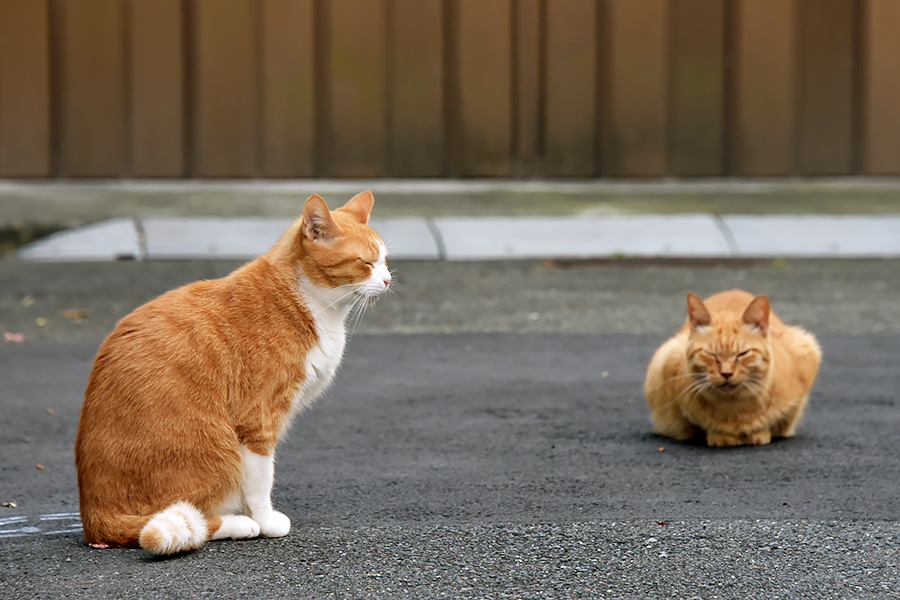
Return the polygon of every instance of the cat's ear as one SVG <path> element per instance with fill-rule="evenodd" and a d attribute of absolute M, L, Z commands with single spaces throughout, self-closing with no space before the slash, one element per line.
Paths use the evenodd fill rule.
<path fill-rule="evenodd" d="M 313 194 L 305 202 L 302 215 L 303 221 L 303 233 L 310 241 L 329 241 L 333 239 L 341 233 L 339 226 L 335 223 L 325 202 L 319 194 Z"/>
<path fill-rule="evenodd" d="M 688 292 L 687 297 L 687 302 L 688 314 L 690 322 L 691 330 L 694 331 L 701 327 L 705 327 L 710 325 L 712 321 L 711 316 L 700 298 L 692 292 Z"/>
<path fill-rule="evenodd" d="M 352 215 L 363 224 L 368 225 L 369 217 L 374 204 L 374 197 L 371 191 L 367 190 L 358 194 L 349 200 L 340 210 L 346 211 Z"/>
<path fill-rule="evenodd" d="M 745 311 L 742 317 L 742 321 L 747 325 L 758 329 L 762 335 L 766 335 L 768 330 L 768 326 L 770 311 L 770 304 L 766 295 L 759 295 L 753 299 Z"/>

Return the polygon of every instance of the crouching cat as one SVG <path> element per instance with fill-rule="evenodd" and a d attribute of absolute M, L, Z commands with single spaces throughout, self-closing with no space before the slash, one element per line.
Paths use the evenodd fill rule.
<path fill-rule="evenodd" d="M 647 370 L 644 389 L 650 408 L 655 432 L 681 441 L 703 436 L 709 446 L 768 445 L 772 437 L 793 437 L 797 423 L 803 412 L 821 360 L 821 350 L 814 336 L 799 327 L 785 325 L 771 310 L 767 296 L 754 296 L 744 291 L 733 290 L 718 293 L 703 301 L 693 293 L 687 295 L 688 318 L 679 332 L 656 351 Z"/>
<path fill-rule="evenodd" d="M 391 284 L 383 240 L 367 225 L 374 200 L 371 192 L 363 192 L 332 213 L 318 194 L 307 199 L 301 215 L 268 252 L 221 279 L 192 283 L 159 296 L 123 318 L 99 348 L 86 389 L 75 449 L 84 539 L 95 547 L 141 547 L 155 554 L 170 554 L 196 549 L 211 539 L 285 536 L 291 527 L 288 517 L 273 509 L 270 497 L 274 474 L 274 449 L 293 417 L 311 403 L 331 382 L 341 360 L 346 341 L 345 324 L 349 314 L 376 300 Z"/>

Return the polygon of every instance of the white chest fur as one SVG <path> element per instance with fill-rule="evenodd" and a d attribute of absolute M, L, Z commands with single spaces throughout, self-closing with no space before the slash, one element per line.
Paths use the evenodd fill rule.
<path fill-rule="evenodd" d="M 291 412 L 292 417 L 311 405 L 331 384 L 341 362 L 346 343 L 346 329 L 345 325 L 346 311 L 323 310 L 319 307 L 311 306 L 319 341 L 309 351 L 305 359 L 305 376 L 293 398 Z"/>

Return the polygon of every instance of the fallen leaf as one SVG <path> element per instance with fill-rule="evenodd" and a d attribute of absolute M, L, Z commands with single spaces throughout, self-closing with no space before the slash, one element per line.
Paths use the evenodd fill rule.
<path fill-rule="evenodd" d="M 609 372 L 607 371 L 602 371 L 601 373 L 601 377 L 604 378 L 608 377 L 609 376 Z"/>
<path fill-rule="evenodd" d="M 23 307 L 29 307 L 35 304 L 36 301 L 35 301 L 34 297 L 30 296 L 27 296 L 23 297 L 22 302 Z"/>
<path fill-rule="evenodd" d="M 16 502 L 12 501 L 7 501 L 9 502 L 3 502 L 2 505 L 4 507 L 11 508 L 15 508 L 18 506 Z"/>
<path fill-rule="evenodd" d="M 42 327 L 46 326 L 49 322 L 48 318 L 43 317 L 39 317 L 37 318 L 36 318 L 35 322 L 38 327 Z"/>
<path fill-rule="evenodd" d="M 36 464 L 36 469 L 39 470 L 43 470 L 45 469 L 44 465 L 40 464 L 38 464 L 37 466 Z"/>
<path fill-rule="evenodd" d="M 668 522 L 666 521 L 658 521 L 657 524 L 663 526 L 669 525 L 668 524 Z"/>
<path fill-rule="evenodd" d="M 51 408 L 47 408 L 46 411 L 48 415 L 53 415 L 55 411 Z"/>
<path fill-rule="evenodd" d="M 658 452 L 665 452 L 665 447 L 659 447 L 658 450 Z"/>
<path fill-rule="evenodd" d="M 5 342 L 10 343 L 22 343 L 25 339 L 25 335 L 22 333 L 4 332 L 3 336 Z"/>
<path fill-rule="evenodd" d="M 87 317 L 87 312 L 82 309 L 71 308 L 63 311 L 62 315 L 66 318 L 77 324 L 82 323 Z"/>

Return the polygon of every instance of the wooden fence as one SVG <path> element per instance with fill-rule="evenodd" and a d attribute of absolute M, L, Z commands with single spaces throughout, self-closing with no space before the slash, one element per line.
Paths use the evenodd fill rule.
<path fill-rule="evenodd" d="M 900 174 L 900 0 L 0 0 L 0 177 L 618 177 Z"/>

